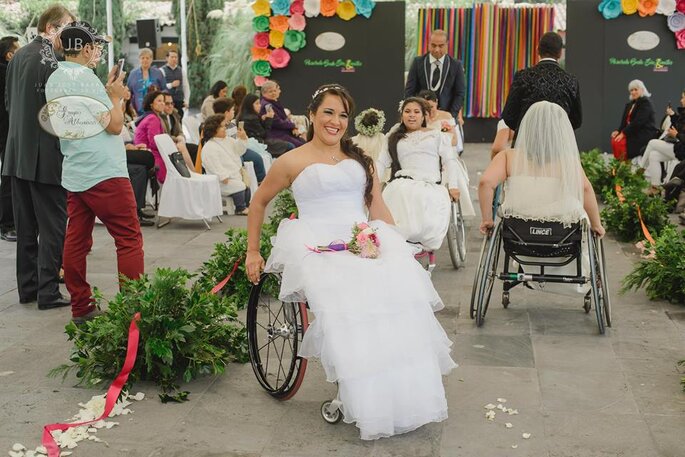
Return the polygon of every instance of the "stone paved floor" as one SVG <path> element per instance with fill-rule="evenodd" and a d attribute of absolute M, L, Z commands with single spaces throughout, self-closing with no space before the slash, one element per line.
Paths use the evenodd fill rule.
<path fill-rule="evenodd" d="M 82 443 L 73 456 L 264 456 L 329 456 L 598 457 L 677 457 L 685 455 L 685 396 L 680 389 L 676 361 L 685 358 L 685 308 L 648 300 L 642 292 L 618 295 L 619 282 L 636 258 L 631 248 L 608 238 L 609 278 L 613 293 L 614 327 L 600 337 L 593 316 L 581 311 L 582 299 L 514 289 L 509 310 L 497 305 L 497 287 L 484 328 L 477 328 L 468 316 L 468 305 L 480 239 L 475 220 L 469 228 L 468 268 L 454 272 L 445 249 L 440 250 L 433 280 L 447 306 L 438 316 L 454 343 L 454 356 L 461 366 L 445 379 L 451 417 L 444 423 L 429 425 L 406 435 L 373 442 L 360 442 L 356 428 L 348 424 L 328 425 L 319 416 L 319 404 L 335 395 L 335 386 L 326 383 L 319 365 L 311 363 L 301 391 L 289 402 L 274 401 L 260 389 L 249 365 L 231 365 L 222 377 L 201 379 L 190 384 L 191 399 L 188 403 L 163 405 L 157 400 L 154 385 L 137 385 L 149 398 L 133 405 L 134 415 L 119 418 L 121 425 L 97 435 L 110 444 Z M 65 361 L 70 349 L 62 330 L 69 318 L 69 310 L 38 311 L 35 304 L 19 305 L 14 282 L 14 244 L 0 242 L 0 454 L 4 455 L 15 441 L 34 448 L 39 442 L 43 423 L 66 420 L 78 411 L 77 404 L 102 391 L 74 388 L 73 378 L 64 383 L 46 377 L 47 370 Z M 144 228 L 146 267 L 175 266 L 197 269 L 229 226 L 244 226 L 245 219 L 230 216 L 207 232 L 202 224 L 176 221 L 162 229 Z M 113 242 L 102 227 L 96 227 L 94 250 L 89 258 L 89 279 L 109 297 L 116 291 Z M 500 416 L 493 422 L 485 421 L 483 405 L 503 397 L 521 413 L 507 418 L 514 428 L 506 429 Z M 475 185 L 478 173 L 486 165 L 488 154 L 486 145 L 468 145 L 465 157 Z M 521 438 L 522 431 L 533 434 L 528 441 Z"/>

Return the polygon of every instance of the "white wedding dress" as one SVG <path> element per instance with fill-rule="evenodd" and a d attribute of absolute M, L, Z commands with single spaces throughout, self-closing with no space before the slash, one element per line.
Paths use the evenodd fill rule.
<path fill-rule="evenodd" d="M 451 343 L 433 313 L 444 307 L 427 273 L 413 257 L 411 248 L 393 227 L 379 221 L 370 221 L 380 239 L 380 256 L 376 259 L 362 259 L 348 252 L 311 253 L 307 246 L 326 245 L 336 240 L 349 241 L 353 224 L 367 220 L 364 201 L 365 173 L 360 164 L 351 158 L 334 165 L 316 163 L 305 168 L 293 182 L 292 189 L 298 208 L 298 219 L 283 221 L 279 227 L 265 271 L 282 273 L 280 300 L 296 302 L 306 300 L 315 318 L 305 333 L 300 356 L 320 358 L 328 381 L 337 383 L 345 422 L 354 423 L 360 428 L 362 439 L 370 440 L 411 431 L 427 423 L 441 421 L 447 418 L 447 406 L 442 380 L 456 365 L 450 357 Z"/>

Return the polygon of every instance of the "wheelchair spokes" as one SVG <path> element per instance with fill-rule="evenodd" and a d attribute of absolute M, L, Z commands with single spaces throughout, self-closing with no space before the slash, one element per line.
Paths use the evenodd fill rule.
<path fill-rule="evenodd" d="M 454 268 L 458 269 L 464 266 L 466 261 L 466 231 L 460 203 L 458 202 L 452 202 L 451 207 L 451 212 L 450 221 L 447 234 L 447 241 L 450 257 Z"/>

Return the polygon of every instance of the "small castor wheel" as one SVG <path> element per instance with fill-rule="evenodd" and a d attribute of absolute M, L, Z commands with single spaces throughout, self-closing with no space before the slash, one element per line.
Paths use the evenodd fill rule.
<path fill-rule="evenodd" d="M 584 300 L 583 308 L 586 314 L 590 312 L 591 308 L 591 301 L 589 297 L 585 297 Z"/>
<path fill-rule="evenodd" d="M 510 305 L 510 300 L 509 293 L 510 292 L 506 291 L 502 293 L 502 304 L 505 309 L 508 308 L 509 303 Z"/>
<path fill-rule="evenodd" d="M 332 401 L 324 401 L 321 406 L 321 414 L 324 420 L 325 421 L 330 424 L 336 424 L 342 420 L 343 415 L 340 409 L 332 406 Z"/>

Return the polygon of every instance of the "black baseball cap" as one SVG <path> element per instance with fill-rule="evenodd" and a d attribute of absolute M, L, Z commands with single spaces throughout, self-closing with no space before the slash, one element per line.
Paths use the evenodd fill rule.
<path fill-rule="evenodd" d="M 96 44 L 102 44 L 111 42 L 111 37 L 105 36 L 98 34 L 97 30 L 88 23 L 83 21 L 74 21 L 64 26 L 60 34 L 60 39 L 62 46 L 65 51 L 79 51 L 87 44 L 95 43 Z"/>

